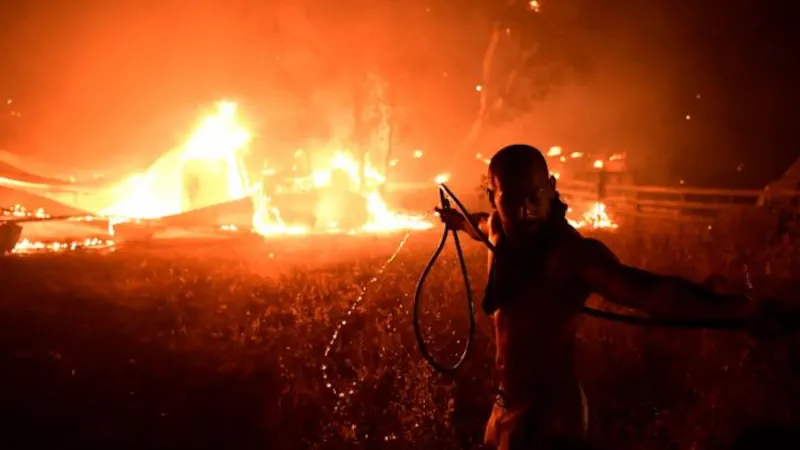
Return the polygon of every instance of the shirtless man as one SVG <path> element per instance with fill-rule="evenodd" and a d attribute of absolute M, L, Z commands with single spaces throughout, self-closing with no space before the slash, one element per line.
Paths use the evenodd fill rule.
<path fill-rule="evenodd" d="M 614 303 L 635 308 L 657 317 L 752 317 L 754 302 L 743 296 L 716 294 L 681 278 L 656 275 L 622 264 L 604 244 L 597 240 L 582 237 L 565 219 L 566 205 L 560 201 L 544 157 L 537 149 L 526 145 L 511 145 L 500 150 L 491 160 L 489 167 L 489 196 L 494 212 L 473 214 L 471 219 L 496 247 L 495 253 L 489 255 L 490 278 L 483 307 L 492 317 L 496 333 L 496 365 L 500 380 L 500 394 L 486 429 L 485 442 L 501 450 L 552 448 L 559 442 L 580 442 L 587 431 L 587 412 L 584 395 L 577 379 L 574 364 L 576 321 L 587 298 L 594 292 Z M 451 209 L 438 209 L 441 219 L 449 226 L 479 239 L 461 214 Z"/>

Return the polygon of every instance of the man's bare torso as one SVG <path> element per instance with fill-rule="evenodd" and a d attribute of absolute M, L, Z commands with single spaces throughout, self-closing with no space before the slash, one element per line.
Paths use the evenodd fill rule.
<path fill-rule="evenodd" d="M 565 228 L 556 230 L 548 238 L 547 248 L 535 248 L 517 252 L 504 252 L 499 249 L 497 255 L 489 254 L 489 265 L 496 264 L 494 270 L 495 283 L 502 284 L 503 289 L 498 292 L 500 308 L 492 314 L 496 335 L 496 363 L 502 388 L 509 401 L 532 402 L 542 405 L 555 401 L 564 402 L 577 395 L 577 382 L 574 366 L 574 348 L 576 320 L 582 306 L 590 292 L 581 282 L 580 276 L 582 236 L 565 224 Z M 497 219 L 491 218 L 490 238 L 499 248 L 502 232 L 497 228 Z"/>

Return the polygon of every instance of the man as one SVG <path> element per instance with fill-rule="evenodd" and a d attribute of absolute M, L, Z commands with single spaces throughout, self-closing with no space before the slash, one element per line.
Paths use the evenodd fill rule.
<path fill-rule="evenodd" d="M 565 219 L 566 205 L 560 201 L 543 155 L 535 148 L 525 145 L 511 145 L 500 150 L 490 161 L 488 193 L 494 212 L 475 214 L 470 218 L 497 248 L 489 256 L 490 278 L 483 307 L 494 321 L 496 336 L 496 364 L 500 380 L 500 394 L 486 429 L 485 442 L 502 450 L 554 448 L 564 442 L 581 440 L 588 428 L 585 399 L 577 379 L 573 360 L 577 319 L 589 294 L 597 293 L 609 301 L 641 310 L 658 317 L 752 317 L 754 305 L 747 297 L 716 294 L 681 278 L 661 276 L 621 264 L 612 252 L 601 242 L 581 236 Z M 465 231 L 475 239 L 479 238 L 460 213 L 451 209 L 437 209 L 443 222 L 455 229 Z"/>

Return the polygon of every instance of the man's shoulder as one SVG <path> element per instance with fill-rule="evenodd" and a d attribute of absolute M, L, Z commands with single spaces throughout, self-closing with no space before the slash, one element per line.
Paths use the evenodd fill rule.
<path fill-rule="evenodd" d="M 558 243 L 555 247 L 558 251 L 554 252 L 562 257 L 558 259 L 565 259 L 569 261 L 576 267 L 580 266 L 580 262 L 586 262 L 598 260 L 616 259 L 613 252 L 601 241 L 595 238 L 583 235 L 570 226 L 561 232 L 561 236 Z"/>

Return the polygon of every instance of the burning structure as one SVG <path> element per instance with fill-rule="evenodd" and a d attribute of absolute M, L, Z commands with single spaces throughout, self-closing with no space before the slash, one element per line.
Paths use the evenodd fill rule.
<path fill-rule="evenodd" d="M 112 238 L 148 238 L 160 225 L 200 226 L 228 230 L 248 229 L 260 235 L 293 235 L 311 233 L 378 233 L 412 229 L 419 230 L 431 228 L 434 224 L 421 215 L 404 214 L 389 208 L 383 196 L 386 174 L 394 159 L 390 159 L 386 125 L 379 127 L 378 142 L 370 142 L 367 151 L 356 154 L 341 143 L 334 142 L 320 148 L 296 150 L 288 160 L 280 161 L 280 154 L 267 159 L 260 174 L 252 176 L 244 162 L 252 136 L 237 115 L 237 104 L 229 102 L 219 102 L 215 109 L 201 119 L 183 143 L 162 156 L 143 172 L 131 175 L 119 182 L 103 183 L 74 180 L 53 182 L 46 180 L 23 181 L 0 177 L 0 185 L 40 196 L 86 213 L 84 222 L 107 225 L 108 239 L 70 241 L 78 244 L 58 243 L 57 248 L 113 244 Z M 586 212 L 572 221 L 575 227 L 615 228 L 616 224 L 608 217 L 604 204 L 600 200 L 580 208 Z M 3 242 L 20 240 L 19 224 L 6 224 L 3 229 Z M 552 147 L 547 156 L 563 163 L 568 159 L 558 147 Z M 21 244 L 24 248 L 46 248 L 23 237 Z M 572 153 L 568 158 L 577 160 L 582 154 Z M 419 158 L 424 153 L 417 149 L 412 157 Z M 559 177 L 562 168 L 555 168 L 554 176 Z M 437 184 L 450 176 L 437 177 Z M 20 222 L 19 218 L 4 221 Z M 478 159 L 489 160 L 478 154 Z"/>
<path fill-rule="evenodd" d="M 292 165 L 279 172 L 271 168 L 265 170 L 261 178 L 251 182 L 243 157 L 252 138 L 237 116 L 237 104 L 221 101 L 212 113 L 204 117 L 183 143 L 161 157 L 144 172 L 131 175 L 120 182 L 96 186 L 74 180 L 65 183 L 25 182 L 10 178 L 0 178 L 1 185 L 41 196 L 89 213 L 107 221 L 110 236 L 114 236 L 117 230 L 146 219 L 157 219 L 177 216 L 204 209 L 212 211 L 218 206 L 228 204 L 246 205 L 247 224 L 238 224 L 263 235 L 321 232 L 380 232 L 404 229 L 425 229 L 433 225 L 418 216 L 405 215 L 392 211 L 385 202 L 379 188 L 386 180 L 385 176 L 371 164 L 369 158 L 358 158 L 342 146 L 333 146 L 313 151 L 297 151 Z M 196 225 L 229 226 L 213 214 L 202 216 L 194 214 Z M 10 224 L 4 233 L 13 229 Z"/>

